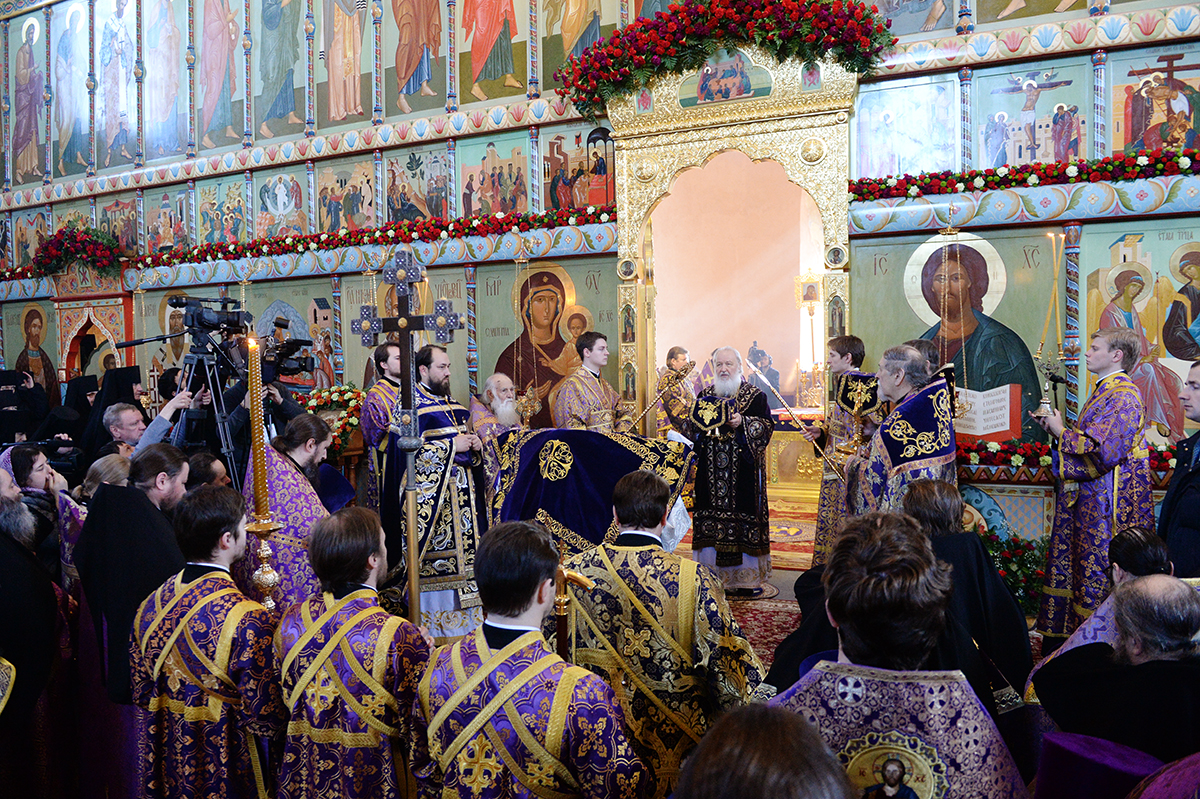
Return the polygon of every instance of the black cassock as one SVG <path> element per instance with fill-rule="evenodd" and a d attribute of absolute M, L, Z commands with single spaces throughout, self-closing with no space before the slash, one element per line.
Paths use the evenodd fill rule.
<path fill-rule="evenodd" d="M 696 473 L 693 530 L 693 551 L 712 546 L 716 551 L 716 564 L 720 567 L 741 565 L 743 554 L 758 557 L 769 555 L 770 547 L 765 462 L 766 452 L 774 427 L 766 396 L 759 389 L 744 381 L 732 398 L 718 397 L 712 387 L 704 388 L 690 406 L 664 397 L 665 408 L 675 428 L 694 442 Z M 742 424 L 735 429 L 728 425 L 728 417 L 734 413 L 742 414 Z"/>

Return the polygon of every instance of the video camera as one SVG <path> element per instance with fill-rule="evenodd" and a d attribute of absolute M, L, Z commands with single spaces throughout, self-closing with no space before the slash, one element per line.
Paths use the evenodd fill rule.
<path fill-rule="evenodd" d="M 251 313 L 240 310 L 239 300 L 232 298 L 199 298 L 180 295 L 168 298 L 168 306 L 184 309 L 183 325 L 191 331 L 216 331 L 244 333 L 253 321 Z M 220 304 L 219 310 L 208 307 L 204 304 Z"/>
<path fill-rule="evenodd" d="M 312 340 L 296 338 L 279 339 L 274 336 L 269 336 L 261 339 L 262 353 L 262 376 L 264 384 L 269 384 L 281 376 L 291 376 L 306 372 L 315 372 L 315 360 L 313 356 L 296 357 L 301 349 L 314 345 Z M 289 330 L 290 321 L 283 317 L 276 317 L 273 324 L 277 330 Z M 243 359 L 246 354 L 244 341 L 242 348 Z"/>

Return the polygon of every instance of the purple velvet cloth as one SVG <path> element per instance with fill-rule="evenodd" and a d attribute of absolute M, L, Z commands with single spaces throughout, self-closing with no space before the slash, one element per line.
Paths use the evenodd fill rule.
<path fill-rule="evenodd" d="M 1145 777 L 1157 771 L 1163 764 L 1159 759 L 1133 748 L 1098 738 L 1074 733 L 1056 732 L 1045 735 L 1034 799 L 1122 799 Z"/>
<path fill-rule="evenodd" d="M 1166 765 L 1145 779 L 1129 794 L 1128 799 L 1196 799 L 1200 794 L 1200 752 Z"/>

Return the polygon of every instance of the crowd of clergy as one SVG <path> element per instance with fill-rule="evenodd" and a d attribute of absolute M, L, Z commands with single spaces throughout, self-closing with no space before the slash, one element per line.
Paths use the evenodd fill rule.
<path fill-rule="evenodd" d="M 228 462 L 203 451 L 188 456 L 170 443 L 175 412 L 207 400 L 166 385 L 164 408 L 149 422 L 136 400 L 137 374 L 108 378 L 99 396 L 85 396 L 69 433 L 94 459 L 76 488 L 53 467 L 54 446 L 16 445 L 0 456 L 0 794 L 13 797 L 444 798 L 542 797 L 728 799 L 735 797 L 1191 797 L 1200 781 L 1200 485 L 1195 436 L 1184 442 L 1157 522 L 1151 501 L 1144 404 L 1128 374 L 1140 360 L 1140 341 L 1125 329 L 1101 329 L 1092 336 L 1085 360 L 1097 386 L 1071 425 L 1056 411 L 1035 421 L 1054 438 L 1055 508 L 1034 647 L 1026 618 L 967 518 L 956 478 L 954 369 L 945 342 L 916 340 L 887 349 L 869 373 L 862 341 L 850 335 L 830 339 L 827 360 L 836 392 L 869 392 L 871 409 L 834 403 L 824 421 L 801 428 L 825 460 L 813 564 L 795 583 L 801 623 L 779 646 L 768 671 L 731 611 L 730 599 L 754 600 L 771 574 L 765 456 L 775 424 L 769 361 L 719 347 L 703 367 L 709 382 L 692 384 L 687 350 L 672 347 L 659 381 L 658 432 L 694 452 L 687 502 L 694 556 L 678 555 L 677 490 L 660 475 L 640 469 L 621 476 L 604 502 L 614 533 L 601 544 L 569 553 L 551 525 L 495 519 L 505 436 L 528 426 L 531 399 L 516 396 L 521 375 L 493 374 L 467 408 L 450 395 L 450 355 L 435 345 L 414 353 L 415 407 L 423 447 L 406 460 L 395 427 L 403 380 L 401 346 L 385 342 L 372 355 L 377 375 L 361 414 L 370 475 L 357 505 L 319 471 L 334 432 L 277 387 L 267 389 L 272 442 L 261 455 L 277 530 L 266 554 L 246 525 L 255 500 L 253 467 L 240 493 L 229 486 Z M 630 436 L 633 421 L 600 373 L 609 356 L 605 337 L 584 331 L 569 375 L 545 395 L 556 427 Z M 416 482 L 421 623 L 409 621 L 401 491 Z M 1187 418 L 1200 422 L 1199 362 L 1180 395 Z M 278 571 L 278 585 L 255 578 L 262 564 Z"/>

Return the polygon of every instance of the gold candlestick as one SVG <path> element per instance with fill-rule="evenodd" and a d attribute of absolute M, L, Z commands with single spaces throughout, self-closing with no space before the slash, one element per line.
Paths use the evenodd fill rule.
<path fill-rule="evenodd" d="M 251 446 L 254 477 L 253 486 L 254 509 L 252 513 L 253 521 L 247 525 L 247 530 L 258 538 L 260 543 L 257 554 L 259 565 L 253 575 L 254 584 L 264 595 L 263 606 L 272 611 L 276 605 L 271 595 L 280 583 L 280 575 L 271 565 L 272 551 L 268 541 L 271 534 L 283 528 L 283 524 L 273 521 L 270 511 L 265 429 L 264 420 L 262 375 L 258 341 L 250 335 L 247 339 L 248 347 L 248 396 L 250 405 L 251 429 Z"/>

